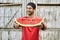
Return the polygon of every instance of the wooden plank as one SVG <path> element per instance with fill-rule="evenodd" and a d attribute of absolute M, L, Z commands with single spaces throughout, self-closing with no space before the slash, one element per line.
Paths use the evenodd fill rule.
<path fill-rule="evenodd" d="M 2 32 L 0 30 L 0 40 L 2 40 L 2 36 L 1 38 L 2 35 Z"/>
<path fill-rule="evenodd" d="M 22 28 L 17 29 L 13 28 L 0 28 L 0 31 L 22 31 Z M 60 28 L 47 28 L 46 31 L 60 31 Z"/>
<path fill-rule="evenodd" d="M 4 8 L 0 7 L 0 24 L 1 22 L 0 27 L 4 26 L 4 17 L 3 19 L 4 15 Z"/>
<path fill-rule="evenodd" d="M 60 4 L 60 0 L 37 0 L 37 3 L 42 4 Z"/>
<path fill-rule="evenodd" d="M 16 6 L 20 6 L 22 4 L 0 4 L 0 7 L 7 7 Z"/>
<path fill-rule="evenodd" d="M 8 40 L 8 32 L 6 31 L 2 31 L 2 40 Z"/>
<path fill-rule="evenodd" d="M 21 32 L 17 31 L 10 31 L 10 40 L 21 40 L 21 36 L 22 38 L 21 34 L 22 36 Z"/>
<path fill-rule="evenodd" d="M 23 1 L 21 0 L 17 0 L 19 1 L 15 0 L 0 0 L 1 3 L 21 3 Z"/>
<path fill-rule="evenodd" d="M 9 20 L 11 20 L 8 26 L 9 28 L 11 27 L 11 28 L 13 28 L 13 21 L 14 21 L 14 18 L 18 18 L 21 17 L 21 14 L 22 14 L 22 7 L 21 6 L 20 7 L 17 7 L 17 9 L 15 9 L 15 13 L 16 11 L 19 11 L 16 13 L 16 15 L 13 15 L 15 17 Z M 12 13 L 13 13 L 13 12 Z M 7 23 L 8 24 L 8 23 Z M 10 25 L 11 25 L 11 26 Z M 10 26 L 10 27 L 9 27 Z"/>
<path fill-rule="evenodd" d="M 41 4 L 37 3 L 38 6 L 60 6 L 60 4 Z"/>
<path fill-rule="evenodd" d="M 43 40 L 55 40 L 59 39 L 58 36 L 58 34 L 59 36 L 58 31 L 41 31 L 40 34 L 40 39 Z"/>
<path fill-rule="evenodd" d="M 0 7 L 0 10 L 3 10 L 0 12 L 1 14 L 0 16 L 1 16 L 1 21 L 0 22 L 2 23 L 0 24 L 1 26 L 0 27 L 3 27 L 8 24 L 9 26 L 12 25 L 11 27 L 14 26 L 12 25 L 13 24 L 13 20 L 14 18 L 21 17 L 21 14 L 22 13 L 21 10 L 22 10 L 22 6 L 18 6 L 18 7 Z M 9 20 L 12 20 L 9 22 Z M 8 27 L 7 25 L 6 27 Z M 2 15 L 2 14 L 4 14 Z M 17 14 L 15 15 L 15 14 Z M 17 12 L 16 11 L 17 11 Z M 16 12 L 16 13 L 15 12 Z M 11 15 L 12 14 L 12 15 Z M 14 17 L 13 16 L 14 16 Z M 12 22 L 11 21 L 12 21 Z M 9 23 L 8 22 L 9 22 Z M 10 22 L 11 22 L 11 23 Z M 12 23 L 12 24 L 11 23 Z"/>
<path fill-rule="evenodd" d="M 22 1 L 22 11 L 23 9 L 21 16 L 23 16 L 21 17 L 26 16 L 26 8 L 27 0 L 23 0 L 25 1 Z M 30 1 L 31 0 L 29 0 L 29 1 Z"/>

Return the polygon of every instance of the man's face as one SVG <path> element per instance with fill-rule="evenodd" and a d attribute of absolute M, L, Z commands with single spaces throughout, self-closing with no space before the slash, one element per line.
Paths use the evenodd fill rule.
<path fill-rule="evenodd" d="M 30 15 L 34 13 L 34 9 L 29 5 L 27 5 L 26 10 L 27 14 Z"/>

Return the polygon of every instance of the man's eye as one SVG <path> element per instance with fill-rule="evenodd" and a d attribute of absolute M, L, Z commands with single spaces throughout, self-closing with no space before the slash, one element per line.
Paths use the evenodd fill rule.
<path fill-rule="evenodd" d="M 29 9 L 31 9 L 30 7 Z"/>

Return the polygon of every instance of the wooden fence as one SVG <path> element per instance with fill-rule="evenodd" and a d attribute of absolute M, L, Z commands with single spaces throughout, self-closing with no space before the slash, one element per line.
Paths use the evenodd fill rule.
<path fill-rule="evenodd" d="M 45 18 L 45 21 L 47 24 L 48 29 L 46 31 L 42 31 L 40 32 L 40 36 L 41 40 L 60 40 L 59 36 L 60 38 L 60 0 L 0 0 L 0 40 L 21 40 L 21 29 L 14 29 L 13 26 L 13 22 L 14 18 L 16 18 L 26 16 L 26 4 L 29 2 L 34 2 L 35 3 L 37 7 L 35 12 L 36 16 L 40 17 Z"/>

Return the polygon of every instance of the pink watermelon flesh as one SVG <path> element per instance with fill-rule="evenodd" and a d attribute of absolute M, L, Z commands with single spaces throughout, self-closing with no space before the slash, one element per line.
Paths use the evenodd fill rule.
<path fill-rule="evenodd" d="M 29 25 L 27 24 L 34 25 L 39 23 L 43 20 L 40 18 L 34 19 L 28 18 L 18 18 L 15 20 L 21 24 L 25 24 L 24 25 L 26 24 Z"/>

